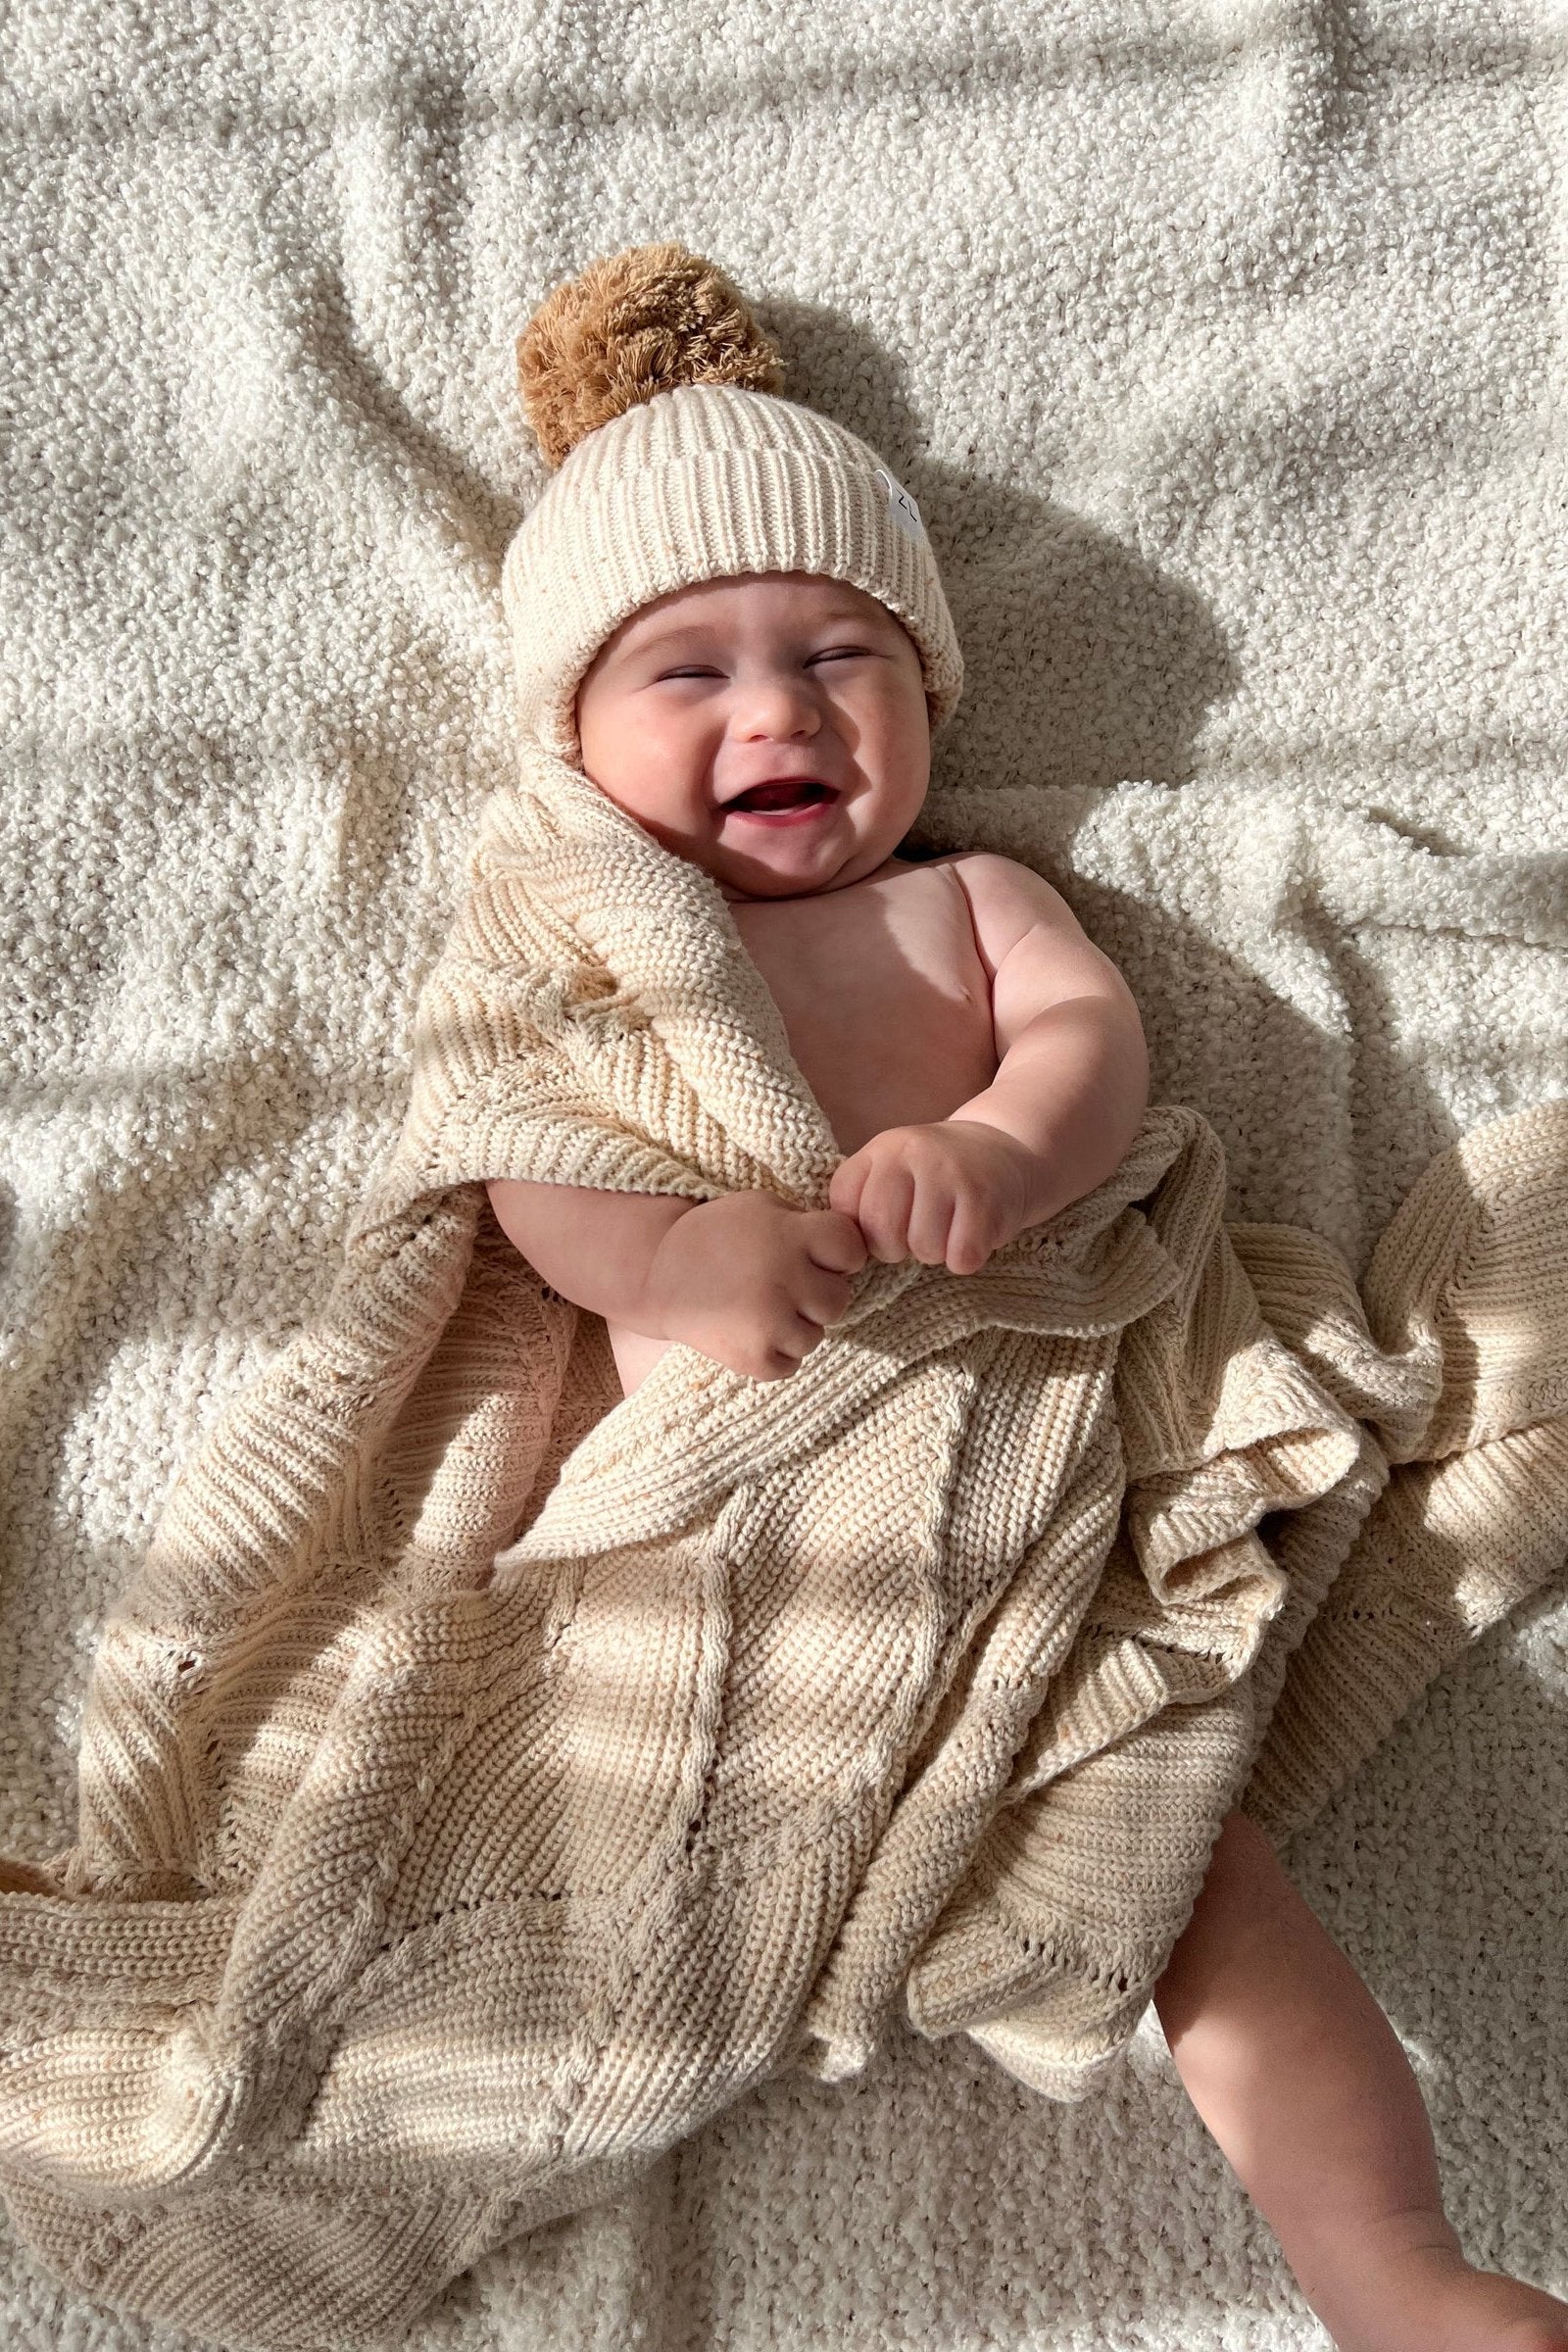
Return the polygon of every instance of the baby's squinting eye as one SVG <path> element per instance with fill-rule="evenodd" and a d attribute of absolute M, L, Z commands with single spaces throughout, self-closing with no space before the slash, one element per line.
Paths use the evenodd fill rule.
<path fill-rule="evenodd" d="M 839 648 L 829 649 L 816 656 L 810 657 L 811 661 L 826 661 L 847 658 L 863 658 L 870 650 L 857 645 Z M 658 682 L 682 679 L 706 677 L 715 674 L 711 669 L 691 666 L 661 673 Z"/>

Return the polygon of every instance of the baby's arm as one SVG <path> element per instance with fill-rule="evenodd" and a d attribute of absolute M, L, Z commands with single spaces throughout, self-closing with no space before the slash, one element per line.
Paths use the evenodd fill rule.
<path fill-rule="evenodd" d="M 610 1191 L 574 1185 L 493 1179 L 486 1187 L 497 1223 L 558 1295 L 614 1324 L 643 1332 L 648 1282 L 654 1261 L 670 1228 L 701 1204 L 675 1197 Z M 648 1337 L 667 1336 L 650 1329 Z"/>
<path fill-rule="evenodd" d="M 1149 1058 L 1136 1004 L 1115 965 L 1089 941 L 1061 896 L 1032 870 L 1004 858 L 978 853 L 956 862 L 969 900 L 977 947 L 989 981 L 999 1067 L 992 1084 L 938 1122 L 886 1129 L 838 1166 L 829 1189 L 830 1205 L 856 1217 L 875 1257 L 891 1263 L 909 1255 L 957 1273 L 971 1273 L 1021 1231 L 1049 1220 L 1114 1172 L 1138 1132 L 1149 1099 Z"/>
<path fill-rule="evenodd" d="M 1035 1156 L 1038 1188 L 1023 1225 L 1045 1222 L 1103 1181 L 1119 1165 L 1140 1127 L 1149 1100 L 1150 1073 L 1147 1047 L 1136 1002 L 1116 966 L 1089 940 L 1061 896 L 1035 871 L 999 856 L 981 855 L 961 860 L 957 872 L 969 898 L 977 945 L 992 981 L 992 1017 L 1001 1066 L 992 1084 L 949 1115 L 981 1122 L 1016 1139 Z"/>

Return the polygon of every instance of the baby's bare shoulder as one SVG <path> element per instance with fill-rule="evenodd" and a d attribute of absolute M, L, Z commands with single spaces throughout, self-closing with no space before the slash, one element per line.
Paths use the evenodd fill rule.
<path fill-rule="evenodd" d="M 1064 898 L 1037 871 L 1004 856 L 977 851 L 953 853 L 949 861 L 969 902 L 977 943 L 993 975 L 1022 938 L 1042 928 L 1057 937 L 1083 938 L 1081 927 Z"/>

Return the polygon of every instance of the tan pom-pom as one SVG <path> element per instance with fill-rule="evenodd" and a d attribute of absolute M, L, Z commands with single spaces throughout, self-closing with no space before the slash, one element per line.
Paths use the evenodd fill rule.
<path fill-rule="evenodd" d="M 777 346 L 759 328 L 738 289 L 714 264 L 675 241 L 629 249 L 591 264 L 578 277 L 556 288 L 539 309 L 516 343 L 517 377 L 522 402 L 547 464 L 554 469 L 586 433 L 655 395 L 686 384 L 714 383 L 778 394 L 785 379 Z"/>

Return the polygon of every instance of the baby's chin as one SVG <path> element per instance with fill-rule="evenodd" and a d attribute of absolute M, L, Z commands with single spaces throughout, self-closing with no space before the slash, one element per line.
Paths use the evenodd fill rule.
<path fill-rule="evenodd" d="M 901 837 L 896 836 L 879 846 L 862 844 L 837 861 L 807 871 L 792 872 L 768 865 L 763 859 L 699 859 L 729 903 L 763 903 L 822 895 L 850 887 L 880 871 L 891 860 Z"/>

